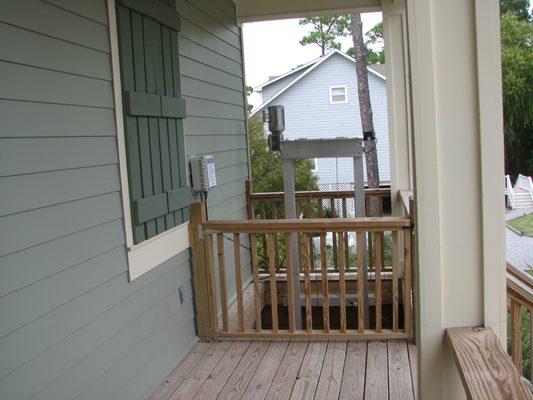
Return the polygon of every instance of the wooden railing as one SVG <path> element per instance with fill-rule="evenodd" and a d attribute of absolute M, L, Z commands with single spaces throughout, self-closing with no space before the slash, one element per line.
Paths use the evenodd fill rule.
<path fill-rule="evenodd" d="M 347 218 L 349 210 L 353 204 L 354 194 L 354 190 L 343 190 L 321 191 L 296 191 L 296 213 L 299 218 Z M 270 192 L 254 193 L 253 188 L 252 181 L 247 181 L 246 186 L 248 210 L 248 219 L 272 219 L 283 218 L 284 214 L 284 192 Z M 378 189 L 365 189 L 365 195 L 366 211 L 368 211 L 370 199 L 374 197 L 378 199 L 380 206 L 380 216 L 384 216 L 384 199 L 390 198 L 391 194 L 390 188 L 380 188 Z"/>
<path fill-rule="evenodd" d="M 209 221 L 202 224 L 202 228 L 209 301 L 211 335 L 219 337 L 251 338 L 410 338 L 412 314 L 411 226 L 409 218 L 384 218 L 279 220 Z M 246 323 L 246 306 L 243 288 L 249 280 L 253 289 L 253 324 Z M 382 249 L 386 233 L 392 237 L 392 265 L 385 266 Z M 231 324 L 229 292 L 233 289 L 229 275 L 234 276 L 236 296 L 236 324 Z M 291 235 L 297 235 L 302 258 L 298 265 L 293 265 L 291 254 Z M 298 279 L 301 289 L 301 309 L 297 309 L 293 291 L 288 289 L 294 287 L 294 279 Z M 364 251 L 369 233 L 375 234 L 373 257 Z M 252 271 L 248 270 L 241 261 L 244 252 L 250 251 Z M 403 237 L 404 249 L 402 271 L 397 243 Z M 260 262 L 263 235 L 266 242 L 266 259 Z M 297 312 L 302 314 L 302 329 L 296 328 Z M 330 241 L 336 237 L 338 245 L 334 255 Z M 369 272 L 365 275 L 363 267 L 366 258 Z M 338 261 L 337 269 L 332 265 L 334 256 Z M 366 285 L 369 295 L 365 297 L 363 289 Z M 233 264 L 234 271 L 226 267 Z M 217 317 L 220 308 L 221 320 Z"/>
<path fill-rule="evenodd" d="M 508 263 L 507 266 L 507 296 L 509 305 L 511 324 L 511 333 L 509 339 L 511 346 L 511 355 L 514 365 L 521 374 L 523 370 L 522 362 L 524 351 L 528 351 L 530 362 L 532 361 L 533 353 L 532 341 L 533 325 L 532 319 L 533 307 L 533 279 L 531 276 Z M 530 349 L 522 349 L 522 340 L 524 334 L 529 334 Z M 523 320 L 522 315 L 529 312 L 529 317 L 530 327 L 522 327 Z M 531 372 L 527 379 L 532 380 Z"/>

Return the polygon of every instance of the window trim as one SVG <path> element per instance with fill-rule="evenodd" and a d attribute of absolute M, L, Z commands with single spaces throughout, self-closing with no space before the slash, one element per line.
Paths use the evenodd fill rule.
<path fill-rule="evenodd" d="M 117 143 L 121 192 L 121 197 L 129 274 L 130 281 L 134 280 L 176 255 L 190 247 L 189 238 L 189 222 L 185 222 L 140 243 L 134 245 L 133 236 L 133 229 L 127 167 L 125 136 L 123 113 L 122 90 L 119 57 L 117 23 L 116 15 L 115 0 L 107 0 L 111 58 L 113 93 L 115 105 L 114 109 L 117 137 Z"/>
<path fill-rule="evenodd" d="M 331 85 L 333 86 L 329 86 L 329 90 L 330 104 L 347 104 L 348 102 L 348 94 L 347 85 Z M 333 89 L 344 89 L 344 97 L 345 97 L 344 101 L 333 101 Z"/>

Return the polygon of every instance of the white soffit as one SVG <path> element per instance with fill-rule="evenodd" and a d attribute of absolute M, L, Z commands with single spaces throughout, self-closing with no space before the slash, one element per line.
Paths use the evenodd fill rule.
<path fill-rule="evenodd" d="M 381 11 L 381 0 L 293 0 L 289 1 L 285 0 L 234 0 L 236 4 L 237 19 L 240 23 L 247 22 L 253 22 L 269 20 L 328 15 L 343 14 L 355 11 L 364 12 Z"/>

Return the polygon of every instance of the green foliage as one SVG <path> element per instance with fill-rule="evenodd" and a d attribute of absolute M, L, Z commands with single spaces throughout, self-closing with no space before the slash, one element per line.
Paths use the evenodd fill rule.
<path fill-rule="evenodd" d="M 378 63 L 383 64 L 385 63 L 384 45 L 383 38 L 383 22 L 379 22 L 371 29 L 366 33 L 367 40 L 365 42 L 365 47 L 367 55 L 367 61 L 369 65 Z M 377 46 L 378 46 L 380 50 L 376 51 L 372 49 Z"/>
<path fill-rule="evenodd" d="M 501 16 L 500 24 L 501 28 L 501 47 L 503 96 L 506 163 L 506 173 L 513 175 L 520 173 L 530 175 L 533 171 L 533 52 L 532 48 L 533 42 L 533 25 L 529 22 L 521 19 L 511 12 Z"/>
<path fill-rule="evenodd" d="M 283 191 L 283 176 L 282 161 L 280 155 L 269 151 L 267 140 L 263 127 L 263 120 L 258 116 L 249 117 L 249 141 L 251 157 L 252 174 L 253 188 L 254 192 L 262 192 Z M 314 160 L 295 160 L 295 184 L 296 190 L 318 190 L 317 180 L 319 178 L 313 173 L 314 165 Z"/>
<path fill-rule="evenodd" d="M 529 13 L 529 0 L 500 0 L 500 15 L 508 14 L 512 14 L 520 20 L 525 21 L 531 21 L 531 16 Z"/>
<path fill-rule="evenodd" d="M 318 45 L 321 49 L 321 54 L 324 55 L 328 50 L 335 49 L 341 49 L 341 44 L 336 40 L 340 37 L 346 36 L 349 25 L 349 17 L 346 15 L 340 15 L 336 16 L 328 16 L 305 18 L 299 19 L 299 23 L 301 26 L 312 25 L 312 30 L 300 40 L 300 44 L 305 46 L 306 45 L 313 44 Z"/>
<path fill-rule="evenodd" d="M 521 326 L 522 356 L 522 375 L 525 377 L 531 377 L 531 352 L 528 350 L 531 349 L 530 320 L 531 315 L 529 311 L 523 307 L 521 307 Z M 509 312 L 507 314 L 507 345 L 508 355 L 512 354 L 512 345 L 511 340 L 513 336 L 512 331 L 512 318 Z"/>

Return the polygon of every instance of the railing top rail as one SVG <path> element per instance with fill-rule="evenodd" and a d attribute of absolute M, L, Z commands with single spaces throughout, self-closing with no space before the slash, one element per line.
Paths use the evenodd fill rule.
<path fill-rule="evenodd" d="M 507 261 L 506 267 L 507 273 L 512 275 L 514 276 L 525 283 L 531 288 L 533 289 L 533 277 L 527 273 L 522 270 L 521 270 L 508 262 Z"/>
<path fill-rule="evenodd" d="M 328 219 L 297 219 L 239 220 L 209 221 L 202 225 L 208 233 L 226 232 L 231 233 L 268 233 L 283 232 L 287 233 L 294 232 L 340 232 L 347 231 L 351 232 L 360 231 L 397 231 L 411 227 L 411 219 L 395 217 L 379 217 L 377 218 L 367 218 L 345 219 L 336 218 Z"/>
<path fill-rule="evenodd" d="M 508 295 L 520 302 L 525 307 L 529 309 L 533 309 L 533 278 L 526 273 L 520 270 L 507 262 L 507 289 Z"/>
<path fill-rule="evenodd" d="M 354 190 L 332 190 L 330 191 L 298 191 L 295 193 L 297 199 L 304 199 L 309 198 L 313 199 L 336 198 L 350 198 L 354 196 Z M 260 192 L 258 193 L 250 193 L 250 198 L 254 200 L 278 200 L 284 198 L 284 192 Z M 383 197 L 390 196 L 391 192 L 390 188 L 381 188 L 377 189 L 365 189 L 365 196 L 370 196 Z"/>
<path fill-rule="evenodd" d="M 495 333 L 490 328 L 472 327 L 464 327 L 460 328 L 450 328 L 446 329 L 447 338 L 454 356 L 463 385 L 469 399 L 502 399 L 506 398 L 519 399 L 531 399 L 531 394 L 522 380 L 521 376 L 502 347 Z"/>

